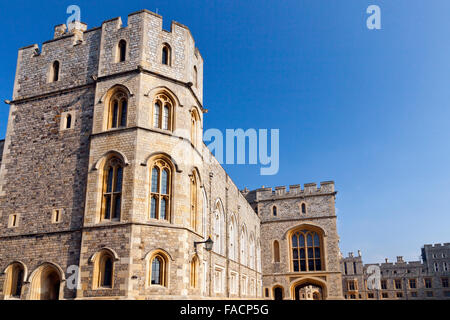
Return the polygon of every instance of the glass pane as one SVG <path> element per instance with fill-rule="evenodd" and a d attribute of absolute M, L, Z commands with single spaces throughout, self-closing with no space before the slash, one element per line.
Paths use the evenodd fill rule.
<path fill-rule="evenodd" d="M 166 199 L 162 199 L 161 202 L 161 210 L 160 219 L 161 219 L 165 220 L 166 218 L 167 203 Z"/>
<path fill-rule="evenodd" d="M 123 169 L 122 167 L 118 167 L 117 170 L 117 175 L 115 188 L 114 192 L 120 192 L 122 191 L 123 173 Z"/>
<path fill-rule="evenodd" d="M 118 105 L 118 101 L 116 100 L 114 101 L 113 110 L 112 123 L 111 127 L 114 128 L 118 127 L 117 126 L 118 110 L 119 106 Z"/>
<path fill-rule="evenodd" d="M 168 48 L 166 47 L 163 48 L 162 57 L 162 63 L 166 65 L 168 64 Z"/>
<path fill-rule="evenodd" d="M 313 249 L 312 248 L 308 248 L 308 258 L 311 259 L 314 257 L 313 253 Z"/>
<path fill-rule="evenodd" d="M 294 272 L 299 272 L 299 263 L 298 261 L 294 261 L 293 264 Z"/>
<path fill-rule="evenodd" d="M 320 248 L 315 248 L 314 250 L 315 258 L 320 258 Z"/>
<path fill-rule="evenodd" d="M 160 106 L 157 102 L 154 107 L 154 127 L 160 128 L 159 127 L 160 111 Z"/>
<path fill-rule="evenodd" d="M 159 173 L 159 169 L 155 167 L 152 171 L 152 181 L 151 192 L 154 193 L 158 193 L 158 189 Z"/>
<path fill-rule="evenodd" d="M 161 284 L 160 274 L 161 268 L 161 263 L 159 259 L 160 258 L 155 258 L 152 263 L 152 271 L 151 284 L 157 285 Z"/>
<path fill-rule="evenodd" d="M 302 271 L 306 271 L 306 262 L 305 260 L 301 260 L 300 263 L 301 272 Z"/>
<path fill-rule="evenodd" d="M 314 246 L 318 246 L 316 247 L 320 246 L 320 241 L 319 237 L 317 233 L 315 233 L 314 236 Z"/>
<path fill-rule="evenodd" d="M 309 235 L 308 233 L 307 238 L 307 243 L 308 247 L 312 247 L 313 245 L 313 239 L 310 233 Z"/>
<path fill-rule="evenodd" d="M 313 259 L 309 259 L 308 262 L 308 267 L 309 271 L 313 271 L 315 270 L 314 267 L 314 261 Z"/>
<path fill-rule="evenodd" d="M 112 185 L 113 181 L 114 169 L 111 167 L 109 167 L 107 175 L 107 187 L 106 192 L 108 193 L 112 192 Z"/>
<path fill-rule="evenodd" d="M 121 195 L 115 195 L 114 198 L 115 196 L 114 210 L 114 214 L 113 218 L 115 219 L 119 219 L 120 218 L 121 206 Z"/>
<path fill-rule="evenodd" d="M 293 257 L 294 259 L 298 259 L 299 255 L 299 253 L 297 249 L 294 249 L 293 252 Z"/>
<path fill-rule="evenodd" d="M 168 194 L 168 175 L 169 177 L 168 171 L 169 170 L 165 169 L 162 174 L 162 178 L 161 187 L 162 191 L 160 192 L 163 194 Z"/>
<path fill-rule="evenodd" d="M 105 210 L 104 219 L 110 219 L 111 213 L 111 196 L 109 195 L 105 195 Z"/>
<path fill-rule="evenodd" d="M 293 238 L 292 236 L 292 246 L 293 248 L 297 248 L 298 246 L 298 241 L 297 234 L 294 234 Z"/>
<path fill-rule="evenodd" d="M 103 276 L 104 274 L 103 281 L 103 286 L 108 287 L 110 287 L 112 284 L 112 262 L 110 258 L 108 258 L 105 262 L 104 271 Z"/>
<path fill-rule="evenodd" d="M 156 198 L 152 197 L 151 202 L 151 217 L 152 219 L 156 219 L 156 214 L 157 202 Z"/>
<path fill-rule="evenodd" d="M 316 271 L 321 271 L 321 261 L 320 259 L 316 259 L 315 261 L 316 265 Z"/>
<path fill-rule="evenodd" d="M 168 130 L 169 128 L 169 108 L 166 104 L 166 106 L 164 106 L 163 117 L 163 128 L 164 130 Z"/>
<path fill-rule="evenodd" d="M 305 247 L 305 241 L 304 236 L 305 235 L 301 234 L 299 240 L 299 246 L 301 247 Z"/>
<path fill-rule="evenodd" d="M 301 248 L 303 249 L 300 249 L 300 257 L 301 259 L 305 259 L 306 257 L 305 253 L 305 249 Z"/>
<path fill-rule="evenodd" d="M 127 102 L 128 101 L 124 100 L 122 102 L 122 107 L 121 118 L 120 125 L 121 127 L 125 127 L 126 126 L 127 114 Z"/>

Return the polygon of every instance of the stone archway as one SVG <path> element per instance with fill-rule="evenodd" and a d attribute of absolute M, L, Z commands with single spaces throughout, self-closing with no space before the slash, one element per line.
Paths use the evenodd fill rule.
<path fill-rule="evenodd" d="M 45 264 L 37 269 L 34 273 L 31 278 L 31 285 L 30 300 L 59 300 L 61 291 L 61 286 L 62 280 L 60 272 L 56 267 L 50 264 Z"/>
<path fill-rule="evenodd" d="M 326 300 L 326 285 L 321 281 L 317 281 L 313 279 L 305 279 L 292 284 L 291 295 L 293 300 Z"/>

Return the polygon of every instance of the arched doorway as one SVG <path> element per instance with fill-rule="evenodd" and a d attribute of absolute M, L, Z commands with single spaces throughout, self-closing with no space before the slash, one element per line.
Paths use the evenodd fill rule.
<path fill-rule="evenodd" d="M 294 294 L 295 300 L 323 300 L 323 291 L 322 286 L 319 285 L 314 283 L 306 282 L 304 283 L 298 284 L 294 289 Z"/>
<path fill-rule="evenodd" d="M 59 300 L 62 278 L 61 280 L 60 272 L 57 268 L 50 264 L 45 264 L 47 265 L 42 266 L 36 271 L 32 277 L 31 281 L 31 285 L 30 300 Z"/>
<path fill-rule="evenodd" d="M 283 300 L 283 288 L 281 287 L 275 287 L 273 291 L 274 296 L 274 300 L 278 300 L 279 301 Z"/>

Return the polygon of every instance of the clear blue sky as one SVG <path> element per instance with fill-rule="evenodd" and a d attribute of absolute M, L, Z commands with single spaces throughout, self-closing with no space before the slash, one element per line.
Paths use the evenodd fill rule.
<path fill-rule="evenodd" d="M 423 243 L 450 242 L 450 129 L 448 124 L 450 117 L 450 0 L 421 1 L 417 0 L 371 1 L 360 0 L 230 1 L 177 1 L 16 1 L 0 2 L 1 51 L 0 98 L 11 99 L 18 48 L 52 39 L 54 25 L 66 22 L 66 7 L 73 3 L 82 8 L 82 20 L 92 27 L 100 26 L 103 21 L 120 15 L 126 21 L 127 14 L 145 8 L 163 15 L 166 29 L 173 19 L 190 27 L 205 61 L 204 105 L 211 111 L 206 118 L 206 128 L 280 128 L 280 174 L 270 177 L 259 175 L 259 166 L 225 166 L 239 188 L 253 188 L 335 180 L 339 192 L 337 200 L 338 224 L 343 254 L 362 249 L 365 262 L 376 262 L 402 254 L 407 259 L 417 259 Z M 382 31 L 369 31 L 366 27 L 366 8 L 371 4 L 380 5 L 382 12 Z M 5 137 L 8 106 L 0 108 L 0 136 Z"/>

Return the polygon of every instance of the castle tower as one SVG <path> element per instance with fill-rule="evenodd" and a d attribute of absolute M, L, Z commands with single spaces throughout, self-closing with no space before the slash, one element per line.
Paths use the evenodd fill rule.
<path fill-rule="evenodd" d="M 76 23 L 69 32 L 64 24 L 55 27 L 54 39 L 44 43 L 41 51 L 37 45 L 20 49 L 13 97 L 0 172 L 0 286 L 3 290 L 0 298 L 43 299 L 163 299 L 198 298 L 261 298 L 260 219 L 203 143 L 203 60 L 187 27 L 173 21 L 170 32 L 162 29 L 162 17 L 145 10 L 129 15 L 126 28 L 120 18 L 105 21 L 100 28 L 87 29 L 86 24 Z M 202 243 L 212 236 L 215 245 L 210 253 Z"/>
<path fill-rule="evenodd" d="M 289 191 L 285 187 L 269 188 L 264 188 L 245 193 L 246 197 L 261 219 L 263 275 L 264 298 L 269 299 L 281 300 L 326 299 L 342 299 L 342 284 L 338 244 L 339 240 L 336 223 L 334 182 L 322 182 L 319 189 L 316 184 L 306 184 L 303 191 L 300 185 L 290 186 Z"/>

